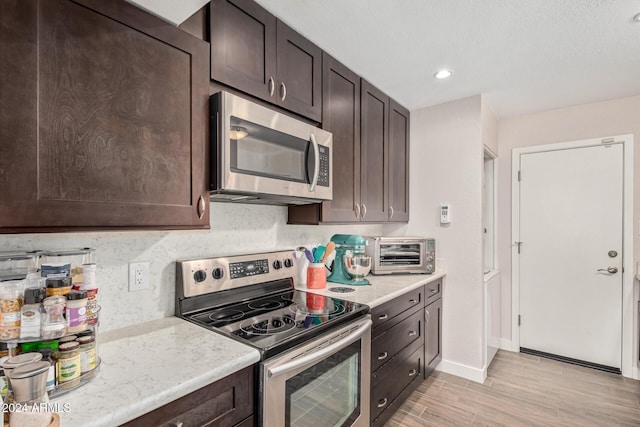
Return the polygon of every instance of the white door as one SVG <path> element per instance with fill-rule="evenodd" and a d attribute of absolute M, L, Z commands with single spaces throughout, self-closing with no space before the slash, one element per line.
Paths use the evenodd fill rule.
<path fill-rule="evenodd" d="M 623 159 L 623 144 L 614 144 L 520 154 L 520 252 L 519 256 L 520 288 L 520 347 L 617 368 L 621 368 L 622 309 Z"/>

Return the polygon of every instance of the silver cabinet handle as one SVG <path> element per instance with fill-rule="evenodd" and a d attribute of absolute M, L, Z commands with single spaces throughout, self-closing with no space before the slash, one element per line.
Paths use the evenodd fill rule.
<path fill-rule="evenodd" d="M 609 266 L 608 268 L 604 269 L 598 269 L 597 272 L 606 272 L 610 274 L 614 274 L 618 272 L 618 268 L 614 266 Z"/>
<path fill-rule="evenodd" d="M 409 331 L 408 336 L 411 337 L 417 335 L 417 332 L 412 330 L 413 331 Z"/>
<path fill-rule="evenodd" d="M 281 101 L 284 101 L 287 95 L 287 93 L 286 86 L 284 82 L 281 82 Z"/>
<path fill-rule="evenodd" d="M 387 402 L 388 402 L 387 398 L 386 398 L 379 400 L 377 406 L 378 408 L 382 408 L 382 407 L 386 406 Z"/>
<path fill-rule="evenodd" d="M 275 88 L 275 84 L 274 80 L 272 76 L 270 76 L 269 79 L 268 87 L 269 89 L 269 96 L 273 96 Z"/>
<path fill-rule="evenodd" d="M 430 290 L 429 288 L 429 293 L 432 294 L 437 292 L 437 288 L 431 288 Z"/>
<path fill-rule="evenodd" d="M 390 219 L 392 219 L 394 215 L 394 208 L 391 206 L 389 206 L 390 213 L 389 218 Z"/>
<path fill-rule="evenodd" d="M 183 422 L 179 422 L 177 423 L 176 423 L 175 427 L 183 427 L 184 422 L 183 424 Z"/>
<path fill-rule="evenodd" d="M 416 302 L 416 300 L 414 299 L 410 299 L 409 302 L 411 304 L 415 304 Z"/>
<path fill-rule="evenodd" d="M 338 341 L 320 349 L 320 350 L 306 354 L 282 365 L 267 369 L 267 373 L 269 377 L 275 376 L 292 371 L 300 367 L 326 359 L 326 357 L 342 349 L 359 340 L 370 328 L 372 323 L 371 319 L 367 319 L 353 332 Z"/>
<path fill-rule="evenodd" d="M 314 153 L 314 171 L 312 181 L 309 186 L 309 191 L 312 192 L 314 191 L 319 177 L 320 162 L 319 153 L 319 149 L 318 144 L 313 133 L 311 133 L 309 137 L 311 143 L 313 147 Z"/>
<path fill-rule="evenodd" d="M 357 219 L 360 217 L 360 205 L 356 203 L 355 208 L 356 208 L 355 211 L 355 215 Z"/>
<path fill-rule="evenodd" d="M 425 321 L 427 321 L 427 323 L 430 319 L 430 313 L 428 309 L 425 309 Z"/>
<path fill-rule="evenodd" d="M 387 358 L 388 354 L 387 352 L 384 352 L 378 355 L 378 360 L 383 360 Z"/>
<path fill-rule="evenodd" d="M 367 211 L 366 205 L 363 202 L 362 207 L 362 219 L 364 219 L 366 215 Z"/>
<path fill-rule="evenodd" d="M 206 205 L 203 196 L 200 196 L 198 200 L 197 209 L 198 218 L 201 219 L 202 219 L 205 213 L 206 209 Z"/>
<path fill-rule="evenodd" d="M 409 377 L 415 376 L 417 374 L 417 370 L 415 369 L 411 369 L 409 372 Z"/>
<path fill-rule="evenodd" d="M 379 315 L 378 319 L 380 320 L 384 320 L 388 319 L 388 314 L 381 314 L 383 315 Z"/>

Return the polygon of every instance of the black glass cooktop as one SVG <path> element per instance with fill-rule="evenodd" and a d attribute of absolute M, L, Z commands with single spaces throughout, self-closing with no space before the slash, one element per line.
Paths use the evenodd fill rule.
<path fill-rule="evenodd" d="M 297 290 L 286 291 L 247 301 L 192 314 L 188 318 L 194 322 L 213 329 L 256 347 L 263 352 L 263 358 L 276 354 L 310 339 L 328 329 L 364 315 L 368 312 L 368 306 L 357 303 Z"/>

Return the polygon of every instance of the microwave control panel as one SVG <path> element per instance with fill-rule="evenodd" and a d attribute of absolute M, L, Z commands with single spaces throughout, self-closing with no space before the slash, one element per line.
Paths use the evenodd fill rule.
<path fill-rule="evenodd" d="M 329 187 L 329 165 L 330 151 L 329 147 L 319 145 L 319 153 L 320 157 L 319 162 L 319 174 L 317 184 L 318 185 L 326 187 Z"/>

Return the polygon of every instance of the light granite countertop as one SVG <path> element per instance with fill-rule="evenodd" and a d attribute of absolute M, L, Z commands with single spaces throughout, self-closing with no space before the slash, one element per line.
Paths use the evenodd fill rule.
<path fill-rule="evenodd" d="M 296 285 L 298 289 L 313 293 L 365 304 L 373 308 L 404 294 L 412 290 L 443 277 L 446 275 L 445 270 L 437 270 L 432 274 L 416 274 L 368 275 L 367 279 L 372 284 L 368 285 L 356 286 L 345 285 L 337 283 L 327 282 L 326 288 L 322 289 L 310 289 L 303 285 Z M 333 292 L 330 289 L 334 287 L 345 287 L 354 289 L 354 292 L 345 293 Z"/>
<path fill-rule="evenodd" d="M 87 384 L 51 401 L 70 410 L 60 412 L 62 427 L 116 426 L 151 411 L 259 361 L 260 355 L 257 350 L 204 328 L 175 317 L 170 317 L 108 332 L 98 336 L 99 353 L 101 365 L 97 376 Z"/>

